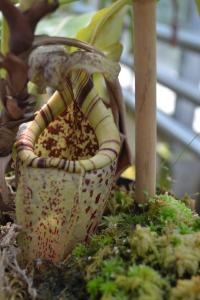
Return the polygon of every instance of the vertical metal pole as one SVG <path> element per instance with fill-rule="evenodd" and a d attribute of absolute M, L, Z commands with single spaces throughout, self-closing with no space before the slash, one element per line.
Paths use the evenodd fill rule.
<path fill-rule="evenodd" d="M 134 60 L 135 64 L 136 92 L 136 201 L 139 203 L 143 203 L 147 201 L 146 194 L 150 196 L 155 195 L 156 187 L 156 144 L 157 140 L 156 127 L 156 6 L 157 0 L 133 0 L 134 18 Z"/>

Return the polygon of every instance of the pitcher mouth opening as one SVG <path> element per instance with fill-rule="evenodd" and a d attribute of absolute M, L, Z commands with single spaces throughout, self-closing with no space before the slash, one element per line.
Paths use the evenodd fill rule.
<path fill-rule="evenodd" d="M 92 140 L 88 143 L 87 141 L 85 148 L 75 139 L 74 148 L 70 143 L 70 139 L 65 138 L 66 144 L 59 147 L 59 140 L 56 142 L 53 138 L 59 139 L 60 137 L 59 126 L 57 131 L 52 132 L 53 129 L 56 122 L 66 122 L 65 115 L 69 120 L 69 112 L 68 108 L 74 103 L 64 103 L 61 95 L 57 92 L 49 99 L 48 103 L 43 106 L 36 116 L 33 121 L 29 122 L 24 130 L 20 130 L 18 136 L 16 144 L 18 160 L 27 167 L 40 168 L 54 168 L 63 170 L 69 173 L 78 173 L 99 169 L 111 164 L 115 160 L 117 160 L 120 150 L 121 145 L 119 133 L 115 125 L 112 114 L 105 106 L 100 97 L 94 97 L 87 107 L 87 103 L 82 106 L 80 111 L 85 120 L 84 126 L 88 125 L 86 129 L 90 133 L 87 138 Z M 70 135 L 76 135 L 77 131 L 69 126 L 66 131 L 70 131 Z M 60 141 L 66 136 L 68 132 L 64 132 L 64 128 Z M 52 148 L 52 143 L 49 144 L 50 140 L 56 148 Z M 70 144 L 71 150 L 67 149 Z M 78 145 L 80 149 L 76 151 Z"/>

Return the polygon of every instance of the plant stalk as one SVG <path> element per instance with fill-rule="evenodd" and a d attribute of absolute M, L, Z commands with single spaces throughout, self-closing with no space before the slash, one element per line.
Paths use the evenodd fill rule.
<path fill-rule="evenodd" d="M 133 0 L 134 20 L 134 39 L 135 43 L 134 50 L 135 75 L 136 115 L 136 196 L 136 201 L 139 203 L 145 203 L 147 200 L 147 196 L 155 196 L 156 186 L 156 144 L 157 140 L 156 127 L 156 0 Z"/>

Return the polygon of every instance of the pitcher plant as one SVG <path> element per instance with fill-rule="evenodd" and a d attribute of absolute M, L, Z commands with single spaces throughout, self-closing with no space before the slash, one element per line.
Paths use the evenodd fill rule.
<path fill-rule="evenodd" d="M 0 64 L 7 70 L 7 75 L 3 81 L 9 88 L 4 91 L 4 108 L 6 118 L 13 124 L 12 139 L 6 150 L 6 154 L 10 152 L 18 126 L 21 124 L 15 145 L 17 154 L 16 163 L 17 190 L 16 197 L 16 217 L 17 223 L 22 229 L 18 240 L 22 253 L 23 261 L 31 263 L 33 259 L 39 258 L 55 262 L 65 259 L 78 242 L 88 242 L 92 233 L 96 230 L 107 202 L 113 183 L 122 170 L 130 163 L 130 153 L 126 138 L 126 133 L 124 117 L 124 105 L 118 77 L 120 71 L 119 60 L 122 49 L 119 39 L 122 23 L 121 17 L 125 14 L 124 6 L 129 0 L 118 0 L 109 7 L 98 12 L 92 19 L 88 26 L 77 33 L 77 39 L 57 37 L 37 37 L 33 35 L 37 23 L 43 16 L 57 8 L 59 2 L 53 1 L 48 4 L 42 0 L 29 9 L 22 12 L 11 4 L 9 0 L 3 0 L 0 8 L 8 23 L 10 34 L 8 53 L 2 55 Z M 46 88 L 51 88 L 52 94 L 50 98 L 41 109 L 35 113 L 32 107 L 36 101 L 28 87 L 29 82 L 38 87 L 41 93 L 46 93 Z M 23 20 L 26 29 L 24 34 L 26 41 L 16 35 L 19 17 Z M 109 25 L 114 26 L 116 33 L 102 44 L 102 38 Z M 10 14 L 14 20 L 15 26 L 10 18 Z"/>
<path fill-rule="evenodd" d="M 43 82 L 44 86 L 50 86 L 57 91 L 37 114 L 33 121 L 27 124 L 26 129 L 23 125 L 17 140 L 18 184 L 16 199 L 16 210 L 17 222 L 23 229 L 20 239 L 20 245 L 25 257 L 30 261 L 38 257 L 58 261 L 67 256 L 77 242 L 82 241 L 86 242 L 97 227 L 106 204 L 114 178 L 121 145 L 119 133 L 113 119 L 112 112 L 106 108 L 103 102 L 97 93 L 90 74 L 97 71 L 102 73 L 108 81 L 115 82 L 119 71 L 119 66 L 99 54 L 82 51 L 77 51 L 68 55 L 63 47 L 55 47 L 53 52 L 50 46 L 35 49 L 29 58 L 30 66 L 29 75 L 33 83 Z"/>

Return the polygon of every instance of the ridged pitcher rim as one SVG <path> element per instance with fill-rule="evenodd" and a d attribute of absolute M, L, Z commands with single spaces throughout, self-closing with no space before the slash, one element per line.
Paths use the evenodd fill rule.
<path fill-rule="evenodd" d="M 118 158 L 121 146 L 120 137 L 111 112 L 106 108 L 103 102 L 99 97 L 98 102 L 98 112 L 100 119 L 95 127 L 90 123 L 93 128 L 99 145 L 99 149 L 95 155 L 87 159 L 73 160 L 69 160 L 61 158 L 46 157 L 35 155 L 34 148 L 36 141 L 45 128 L 59 115 L 65 110 L 67 105 L 63 105 L 63 98 L 60 104 L 62 108 L 57 116 L 52 116 L 52 110 L 50 111 L 49 102 L 54 102 L 55 93 L 50 100 L 39 111 L 33 121 L 29 122 L 24 130 L 22 129 L 18 136 L 16 143 L 17 155 L 18 159 L 26 166 L 36 168 L 56 168 L 71 173 L 80 173 L 84 171 L 90 171 L 102 168 L 109 165 Z M 89 122 L 92 118 L 92 111 L 88 118 Z M 58 99 L 57 104 L 58 106 Z"/>

